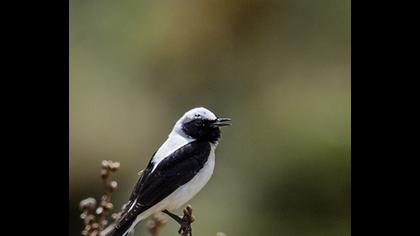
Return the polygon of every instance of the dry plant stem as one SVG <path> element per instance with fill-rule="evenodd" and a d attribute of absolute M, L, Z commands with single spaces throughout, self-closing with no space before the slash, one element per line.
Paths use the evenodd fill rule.
<path fill-rule="evenodd" d="M 102 163 L 101 176 L 104 184 L 105 190 L 105 192 L 101 199 L 101 202 L 100 207 L 97 208 L 98 219 L 99 227 L 99 231 L 102 231 L 104 228 L 108 223 L 107 218 L 110 214 L 113 208 L 113 204 L 111 202 L 111 197 L 112 193 L 116 190 L 117 184 L 117 182 L 111 180 L 111 174 L 116 171 L 119 167 L 119 163 L 110 161 L 103 161 Z"/>
<path fill-rule="evenodd" d="M 102 230 L 106 227 L 108 223 L 107 219 L 111 212 L 113 208 L 113 204 L 111 202 L 111 197 L 112 193 L 116 190 L 117 186 L 117 182 L 111 180 L 111 174 L 119 169 L 120 165 L 119 163 L 110 161 L 102 161 L 101 175 L 105 188 L 105 192 L 101 199 L 100 205 L 96 208 L 96 211 L 94 211 L 96 204 L 96 200 L 92 198 L 89 198 L 81 201 L 80 206 L 82 213 L 80 217 L 84 220 L 85 227 L 82 232 L 82 236 L 92 236 L 99 235 Z M 95 215 L 96 212 L 97 218 Z"/>

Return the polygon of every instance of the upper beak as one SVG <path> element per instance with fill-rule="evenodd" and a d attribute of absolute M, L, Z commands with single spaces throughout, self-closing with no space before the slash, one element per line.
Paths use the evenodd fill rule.
<path fill-rule="evenodd" d="M 218 126 L 216 127 L 224 126 L 228 126 L 232 124 L 228 122 L 232 120 L 229 118 L 218 118 L 214 121 L 213 125 Z"/>

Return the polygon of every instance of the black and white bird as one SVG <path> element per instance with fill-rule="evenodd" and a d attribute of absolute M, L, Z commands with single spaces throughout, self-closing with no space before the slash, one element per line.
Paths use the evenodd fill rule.
<path fill-rule="evenodd" d="M 179 217 L 168 210 L 178 209 L 185 204 L 197 194 L 206 184 L 212 175 L 215 164 L 215 151 L 221 134 L 220 127 L 229 125 L 230 118 L 219 118 L 209 110 L 202 107 L 198 107 L 186 112 L 176 123 L 167 139 L 155 153 L 152 157 L 147 166 L 142 172 L 120 217 L 109 235 L 116 236 L 126 236 L 135 226 L 138 222 L 157 212 L 164 212 L 181 224 L 181 229 L 185 226 Z"/>

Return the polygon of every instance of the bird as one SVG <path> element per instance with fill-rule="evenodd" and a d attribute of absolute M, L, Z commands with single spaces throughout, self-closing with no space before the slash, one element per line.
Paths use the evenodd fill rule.
<path fill-rule="evenodd" d="M 191 229 L 190 225 L 175 214 L 169 211 L 180 208 L 195 196 L 207 183 L 212 176 L 215 165 L 215 150 L 218 145 L 221 135 L 221 131 L 220 127 L 231 125 L 231 119 L 218 117 L 212 112 L 206 108 L 202 107 L 196 107 L 186 112 L 175 124 L 167 139 L 152 156 L 145 169 L 140 172 L 138 179 L 132 191 L 128 201 L 124 206 L 120 217 L 115 224 L 109 235 L 114 236 L 126 236 L 138 223 L 154 213 L 163 212 L 179 223 L 181 227 L 179 232 L 184 231 L 191 235 Z"/>

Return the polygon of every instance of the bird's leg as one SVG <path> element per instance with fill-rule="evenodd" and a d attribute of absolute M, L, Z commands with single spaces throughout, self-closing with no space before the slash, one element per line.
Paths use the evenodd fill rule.
<path fill-rule="evenodd" d="M 183 216 L 182 218 L 177 215 L 172 213 L 167 210 L 161 211 L 166 214 L 176 221 L 179 225 L 180 223 L 180 228 L 178 231 L 178 233 L 184 236 L 192 236 L 192 233 L 191 222 L 187 221 Z"/>
<path fill-rule="evenodd" d="M 184 214 L 182 218 L 177 215 L 172 213 L 167 210 L 161 211 L 171 217 L 173 219 L 180 224 L 181 227 L 180 228 L 178 232 L 184 236 L 192 236 L 192 229 L 191 224 L 194 220 L 194 218 L 192 215 L 192 210 L 191 206 L 187 206 L 187 207 L 183 212 Z"/>
<path fill-rule="evenodd" d="M 172 218 L 173 219 L 180 224 L 182 224 L 183 223 L 182 218 L 175 214 L 170 212 L 167 210 L 163 210 L 162 212 L 166 214 Z"/>

